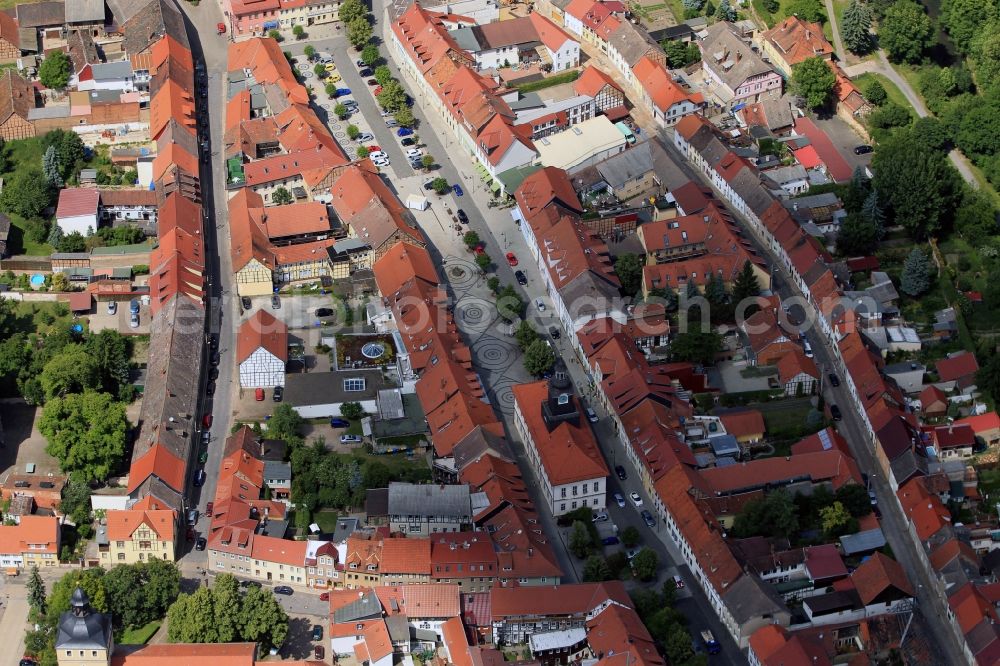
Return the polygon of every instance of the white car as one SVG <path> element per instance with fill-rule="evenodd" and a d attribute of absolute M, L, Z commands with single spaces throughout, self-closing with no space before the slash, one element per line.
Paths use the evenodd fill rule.
<path fill-rule="evenodd" d="M 357 435 L 348 435 L 344 434 L 346 435 L 341 435 L 340 439 L 341 443 L 360 443 L 362 440 L 361 436 Z"/>
<path fill-rule="evenodd" d="M 422 156 L 422 150 L 415 148 L 410 148 L 406 150 L 406 155 L 411 158 L 418 158 Z"/>
<path fill-rule="evenodd" d="M 616 503 L 620 508 L 625 508 L 626 504 L 624 497 L 619 493 L 614 493 L 614 499 Z"/>
<path fill-rule="evenodd" d="M 386 168 L 390 166 L 390 161 L 382 159 L 384 160 L 373 160 L 372 162 L 376 167 L 381 168 Z"/>
<path fill-rule="evenodd" d="M 630 499 L 637 508 L 643 506 L 643 501 L 637 492 L 633 492 L 628 495 Z"/>
<path fill-rule="evenodd" d="M 109 301 L 107 305 L 107 314 L 111 315 L 115 315 L 117 311 L 117 302 L 113 301 Z"/>
<path fill-rule="evenodd" d="M 355 142 L 361 143 L 365 142 L 374 141 L 374 136 L 370 133 L 364 132 L 359 134 L 355 140 Z"/>
<path fill-rule="evenodd" d="M 384 159 L 388 159 L 387 154 L 383 151 L 377 151 L 369 152 L 368 157 L 373 160 Z"/>
<path fill-rule="evenodd" d="M 536 306 L 539 311 L 544 312 L 546 309 L 544 302 L 540 299 L 539 298 L 536 302 Z"/>

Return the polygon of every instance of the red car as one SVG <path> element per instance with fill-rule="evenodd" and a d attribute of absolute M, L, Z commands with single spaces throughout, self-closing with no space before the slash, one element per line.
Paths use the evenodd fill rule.
<path fill-rule="evenodd" d="M 378 86 L 374 88 L 373 93 L 376 97 L 377 96 L 381 93 L 383 89 L 382 86 Z"/>
<path fill-rule="evenodd" d="M 206 506 L 205 513 L 206 515 L 211 516 L 213 512 L 214 504 L 214 502 L 209 501 Z"/>
<path fill-rule="evenodd" d="M 506 255 L 506 259 L 511 267 L 516 267 L 519 263 L 517 258 L 515 254 L 509 251 Z"/>
<path fill-rule="evenodd" d="M 321 601 L 329 601 L 329 592 L 323 592 L 319 597 L 320 602 Z"/>
<path fill-rule="evenodd" d="M 474 253 L 477 255 L 482 255 L 485 253 L 484 246 L 483 244 L 477 244 L 474 249 Z"/>
<path fill-rule="evenodd" d="M 263 401 L 265 398 L 264 388 L 255 388 L 255 401 Z"/>
<path fill-rule="evenodd" d="M 217 22 L 217 34 L 221 35 L 225 33 L 226 31 L 226 27 L 224 23 L 223 22 L 219 22 L 218 24 Z"/>
<path fill-rule="evenodd" d="M 377 152 L 381 152 L 381 150 L 380 146 L 376 145 L 365 146 L 370 153 Z"/>
<path fill-rule="evenodd" d="M 203 421 L 202 421 L 204 429 L 210 429 L 212 425 L 213 421 L 213 416 L 210 412 L 203 415 Z"/>

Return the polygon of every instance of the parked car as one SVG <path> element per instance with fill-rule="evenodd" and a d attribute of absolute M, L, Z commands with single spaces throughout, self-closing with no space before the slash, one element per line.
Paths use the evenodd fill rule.
<path fill-rule="evenodd" d="M 107 305 L 107 315 L 115 315 L 117 311 L 117 302 L 113 301 L 109 301 Z"/>
<path fill-rule="evenodd" d="M 320 594 L 319 599 L 321 601 L 329 601 L 329 592 L 324 592 Z"/>
<path fill-rule="evenodd" d="M 588 421 L 592 423 L 598 423 L 599 419 L 596 413 L 592 408 L 588 407 L 585 411 Z"/>
<path fill-rule="evenodd" d="M 213 421 L 213 416 L 210 412 L 203 415 L 202 424 L 205 429 L 210 429 L 212 425 Z"/>
<path fill-rule="evenodd" d="M 213 381 L 218 379 L 219 373 L 219 371 L 217 367 L 211 367 L 209 373 L 209 379 Z"/>
<path fill-rule="evenodd" d="M 314 645 L 314 659 L 320 661 L 325 661 L 325 648 L 321 645 Z"/>
<path fill-rule="evenodd" d="M 187 522 L 188 526 L 193 526 L 197 524 L 199 517 L 199 511 L 196 509 L 190 509 L 187 514 Z"/>
<path fill-rule="evenodd" d="M 337 67 L 335 63 L 332 60 L 323 64 L 325 65 L 324 69 L 328 72 L 332 72 L 336 71 Z"/>
<path fill-rule="evenodd" d="M 633 504 L 637 507 L 643 506 L 643 501 L 639 494 L 635 492 L 630 492 L 629 497 Z"/>
<path fill-rule="evenodd" d="M 195 487 L 201 487 L 204 483 L 206 479 L 206 473 L 204 469 L 199 469 L 196 473 L 194 478 L 193 483 Z"/>
<path fill-rule="evenodd" d="M 263 401 L 265 398 L 265 393 L 263 388 L 255 388 L 255 401 Z"/>
<path fill-rule="evenodd" d="M 369 146 L 368 148 L 369 152 L 368 157 L 374 160 L 383 158 L 388 159 L 387 154 L 381 150 L 379 146 Z"/>
<path fill-rule="evenodd" d="M 226 27 L 225 23 L 222 22 L 218 22 L 216 27 L 218 36 L 219 35 L 223 35 L 226 31 Z"/>
<path fill-rule="evenodd" d="M 364 67 L 366 68 L 362 68 L 359 72 L 360 77 L 369 77 L 373 75 L 373 71 L 368 67 Z"/>
<path fill-rule="evenodd" d="M 559 328 L 555 327 L 549 327 L 549 333 L 550 337 L 554 339 L 560 339 L 561 335 Z"/>
<path fill-rule="evenodd" d="M 651 513 L 647 510 L 643 509 L 641 512 L 641 516 L 644 522 L 647 526 L 651 528 L 655 527 L 656 523 L 654 518 Z"/>
<path fill-rule="evenodd" d="M 366 80 L 366 84 L 373 87 L 378 86 L 378 82 L 375 78 L 371 78 Z"/>
<path fill-rule="evenodd" d="M 130 316 L 130 323 L 129 321 L 130 328 L 138 328 L 140 323 L 139 315 L 136 313 L 131 313 Z"/>
<path fill-rule="evenodd" d="M 281 303 L 280 297 L 275 293 L 271 298 L 271 307 L 274 309 L 280 309 Z"/>
<path fill-rule="evenodd" d="M 685 586 L 684 580 L 678 575 L 674 575 L 672 578 L 676 589 L 683 589 Z"/>
<path fill-rule="evenodd" d="M 536 308 L 541 312 L 542 312 L 546 311 L 546 307 L 544 301 L 541 299 L 537 299 L 536 302 Z"/>
<path fill-rule="evenodd" d="M 321 318 L 333 316 L 334 312 L 333 308 L 319 308 L 315 310 L 315 315 L 317 318 Z"/>
<path fill-rule="evenodd" d="M 211 501 L 206 504 L 205 515 L 210 516 L 212 516 L 214 507 L 214 502 Z"/>
<path fill-rule="evenodd" d="M 350 95 L 352 93 L 351 89 L 347 88 L 337 88 L 335 92 L 335 96 L 338 97 L 346 95 Z M 342 101 L 341 103 L 346 103 Z M 356 107 L 356 102 L 355 105 Z"/>
<path fill-rule="evenodd" d="M 523 271 L 517 270 L 515 274 L 516 281 L 522 286 L 526 285 L 528 281 Z"/>
<path fill-rule="evenodd" d="M 387 118 L 385 121 L 385 124 L 387 128 L 393 128 L 398 127 L 398 123 L 395 119 L 391 118 Z"/>
<path fill-rule="evenodd" d="M 198 551 L 204 551 L 207 545 L 207 541 L 205 537 L 198 537 L 196 541 L 195 548 Z"/>
<path fill-rule="evenodd" d="M 833 420 L 838 421 L 842 420 L 842 413 L 839 407 L 835 404 L 830 406 L 830 412 Z"/>
<path fill-rule="evenodd" d="M 406 147 L 415 145 L 415 140 L 411 137 L 405 137 L 400 142 L 402 146 Z"/>
<path fill-rule="evenodd" d="M 834 373 L 830 373 L 828 376 L 830 383 L 833 387 L 840 387 L 840 382 L 839 377 Z"/>
<path fill-rule="evenodd" d="M 132 299 L 130 302 L 130 313 L 134 314 L 138 314 L 140 310 L 140 303 L 138 299 Z"/>
<path fill-rule="evenodd" d="M 345 419 L 335 417 L 330 419 L 330 426 L 338 428 L 345 428 L 350 426 L 350 422 Z"/>
<path fill-rule="evenodd" d="M 273 593 L 282 595 L 291 596 L 293 592 L 292 588 L 288 586 L 277 586 L 273 589 Z"/>
<path fill-rule="evenodd" d="M 322 640 L 323 636 L 323 626 L 316 624 L 318 625 L 313 625 L 311 633 L 311 639 L 314 641 L 318 641 Z"/>
<path fill-rule="evenodd" d="M 245 297 L 241 297 L 241 305 L 244 310 L 250 310 L 252 307 L 252 303 L 249 297 L 243 296 Z"/>
<path fill-rule="evenodd" d="M 627 559 L 630 561 L 637 556 L 641 549 L 639 548 L 630 548 L 626 553 Z"/>
<path fill-rule="evenodd" d="M 272 398 L 273 402 L 282 402 L 283 398 L 283 387 L 277 385 L 273 390 L 272 394 Z"/>
<path fill-rule="evenodd" d="M 604 510 L 597 512 L 592 516 L 592 522 L 604 522 L 609 520 L 609 516 Z"/>
<path fill-rule="evenodd" d="M 621 465 L 616 465 L 615 470 L 617 477 L 621 480 L 627 480 L 627 474 L 625 468 Z"/>
<path fill-rule="evenodd" d="M 206 395 L 213 396 L 215 392 L 216 388 L 216 383 L 213 381 L 209 381 L 206 388 Z"/>
<path fill-rule="evenodd" d="M 206 446 L 210 443 L 211 439 L 211 433 L 207 430 L 202 432 L 201 443 Z M 201 459 L 200 462 L 204 462 Z"/>
<path fill-rule="evenodd" d="M 617 536 L 609 536 L 602 539 L 602 544 L 606 546 L 610 546 L 619 544 L 621 542 Z"/>
<path fill-rule="evenodd" d="M 215 350 L 218 346 L 218 335 L 214 334 L 209 334 L 208 341 L 210 349 Z"/>
<path fill-rule="evenodd" d="M 398 129 L 396 133 L 398 137 L 405 137 L 410 136 L 414 133 L 412 129 L 403 127 Z"/>
<path fill-rule="evenodd" d="M 625 508 L 626 504 L 624 497 L 619 493 L 614 493 L 614 499 L 616 503 L 620 508 Z"/>
<path fill-rule="evenodd" d="M 513 252 L 508 252 L 506 255 L 506 259 L 510 266 L 514 267 L 518 265 L 518 260 L 516 256 Z"/>
<path fill-rule="evenodd" d="M 360 69 L 366 67 L 366 65 L 364 61 L 359 59 L 355 61 L 355 63 L 356 67 Z"/>
<path fill-rule="evenodd" d="M 261 588 L 262 586 L 261 582 L 250 580 L 241 580 L 240 583 L 240 587 L 247 588 L 252 587 Z"/>
<path fill-rule="evenodd" d="M 364 133 L 359 134 L 355 140 L 356 142 L 361 143 L 374 140 L 374 136 L 371 134 L 366 132 L 362 132 Z"/>
<path fill-rule="evenodd" d="M 347 444 L 354 443 L 361 443 L 362 439 L 361 436 L 357 435 L 345 434 L 346 435 L 341 435 L 340 439 L 341 443 Z"/>
<path fill-rule="evenodd" d="M 459 184 L 452 184 L 452 191 L 456 197 L 460 197 L 464 195 L 464 191 Z"/>
<path fill-rule="evenodd" d="M 422 157 L 423 153 L 421 149 L 415 148 L 408 148 L 405 152 L 406 156 L 412 158 L 418 158 Z"/>
<path fill-rule="evenodd" d="M 803 341 L 804 355 L 808 358 L 813 358 L 814 354 L 811 345 L 808 341 Z"/>
<path fill-rule="evenodd" d="M 459 221 L 464 224 L 468 224 L 469 220 L 468 216 L 463 209 L 457 209 L 456 214 Z"/>
<path fill-rule="evenodd" d="M 219 352 L 214 352 L 210 358 L 210 364 L 213 366 L 218 366 L 220 362 L 220 356 Z"/>
<path fill-rule="evenodd" d="M 872 153 L 874 149 L 871 145 L 858 145 L 853 149 L 855 154 L 860 155 Z"/>

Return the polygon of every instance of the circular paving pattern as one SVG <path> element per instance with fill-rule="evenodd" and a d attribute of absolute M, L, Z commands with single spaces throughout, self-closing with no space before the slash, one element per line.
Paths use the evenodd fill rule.
<path fill-rule="evenodd" d="M 342 140 L 346 138 L 346 134 L 344 132 L 338 131 L 334 133 L 334 137 L 339 140 Z"/>
<path fill-rule="evenodd" d="M 309 79 L 314 77 L 313 73 L 309 71 L 305 71 L 303 72 L 302 73 L 302 77 L 305 79 Z"/>
<path fill-rule="evenodd" d="M 481 273 L 478 267 L 472 262 L 465 259 L 452 257 L 448 259 L 446 272 L 451 285 L 456 288 L 465 288 L 474 284 L 479 278 Z"/>
<path fill-rule="evenodd" d="M 494 383 L 493 388 L 489 396 L 493 407 L 504 414 L 508 414 L 512 412 L 514 407 L 514 396 L 512 390 L 513 382 L 503 382 L 499 383 Z"/>
<path fill-rule="evenodd" d="M 511 348 L 496 338 L 485 336 L 473 345 L 474 364 L 489 370 L 502 370 L 507 368 L 514 359 L 514 354 Z"/>
<path fill-rule="evenodd" d="M 473 297 L 464 297 L 456 303 L 454 310 L 455 319 L 462 331 L 468 334 L 484 332 L 489 328 L 495 316 L 495 311 L 493 305 L 487 301 Z"/>

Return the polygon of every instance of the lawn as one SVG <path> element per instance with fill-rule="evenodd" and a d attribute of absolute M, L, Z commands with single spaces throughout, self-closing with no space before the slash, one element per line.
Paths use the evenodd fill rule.
<path fill-rule="evenodd" d="M 19 302 L 14 309 L 17 316 L 17 329 L 26 333 L 44 333 L 50 328 L 69 327 L 73 321 L 68 309 L 64 303 L 46 302 Z"/>
<path fill-rule="evenodd" d="M 763 415 L 768 433 L 784 430 L 797 425 L 804 425 L 807 417 L 812 408 L 809 398 L 797 398 L 786 400 L 774 401 L 751 405 L 751 407 L 760 411 Z"/>
<path fill-rule="evenodd" d="M 383 464 L 388 467 L 393 477 L 417 483 L 421 480 L 430 480 L 431 472 L 424 456 L 408 456 L 404 453 L 379 455 L 368 453 L 363 447 L 353 451 L 350 455 L 356 459 L 359 465 L 363 467 L 367 461 L 372 460 Z"/>
<path fill-rule="evenodd" d="M 887 95 L 889 101 L 915 113 L 912 106 L 897 86 L 883 75 L 876 73 L 865 73 L 851 80 L 863 93 L 871 82 L 877 80 L 883 87 L 886 91 Z"/>
<path fill-rule="evenodd" d="M 789 15 L 787 8 L 793 0 L 779 0 L 779 8 L 773 15 L 764 8 L 763 0 L 752 0 L 752 5 L 757 14 L 765 23 L 769 29 Z M 828 41 L 832 41 L 832 32 L 827 19 L 823 23 L 824 34 Z"/>
<path fill-rule="evenodd" d="M 125 630 L 122 634 L 119 644 L 128 645 L 139 645 L 147 643 L 159 629 L 162 624 L 162 620 L 155 620 L 143 626 L 133 629 Z"/>
<path fill-rule="evenodd" d="M 338 511 L 330 509 L 321 510 L 313 514 L 312 519 L 320 528 L 322 532 L 327 533 L 335 532 L 340 515 Z"/>

